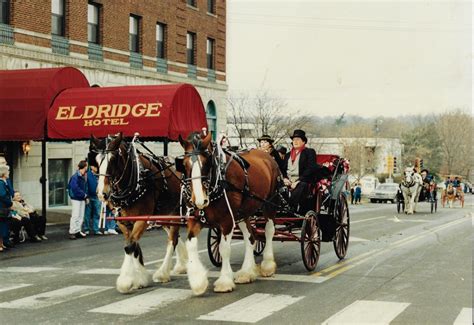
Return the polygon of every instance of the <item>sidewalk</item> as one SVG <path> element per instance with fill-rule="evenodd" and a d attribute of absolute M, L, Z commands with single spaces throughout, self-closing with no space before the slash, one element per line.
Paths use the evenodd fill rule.
<path fill-rule="evenodd" d="M 47 225 L 58 225 L 69 224 L 70 219 L 71 215 L 72 206 L 62 206 L 60 207 L 51 207 L 47 209 Z M 42 214 L 42 210 L 38 208 L 38 212 L 41 216 Z"/>

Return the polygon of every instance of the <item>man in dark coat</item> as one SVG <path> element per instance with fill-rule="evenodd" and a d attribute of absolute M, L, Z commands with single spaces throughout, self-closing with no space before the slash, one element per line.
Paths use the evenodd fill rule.
<path fill-rule="evenodd" d="M 279 152 L 275 149 L 273 145 L 274 141 L 269 135 L 264 134 L 260 138 L 256 139 L 259 141 L 259 145 L 260 145 L 259 149 L 268 153 L 274 158 L 278 165 L 282 173 L 283 173 L 284 164 L 283 159 L 281 159 Z"/>
<path fill-rule="evenodd" d="M 291 191 L 290 204 L 295 208 L 305 202 L 301 201 L 307 196 L 309 185 L 315 183 L 315 176 L 317 170 L 316 157 L 316 153 L 314 149 L 308 148 L 305 146 L 307 142 L 305 131 L 296 129 L 291 137 L 293 147 L 285 157 L 284 164 L 284 173 L 283 173 L 285 185 L 289 187 Z M 302 210 L 300 206 L 300 213 Z"/>

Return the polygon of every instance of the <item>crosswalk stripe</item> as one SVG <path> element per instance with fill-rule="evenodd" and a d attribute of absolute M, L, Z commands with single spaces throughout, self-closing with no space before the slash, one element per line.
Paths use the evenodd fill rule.
<path fill-rule="evenodd" d="M 322 323 L 325 324 L 367 324 L 371 323 L 382 324 L 389 324 L 395 317 L 406 309 L 411 304 L 407 303 L 391 302 L 358 300 L 332 316 Z"/>
<path fill-rule="evenodd" d="M 33 285 L 31 284 L 11 284 L 3 283 L 1 284 L 0 285 L 0 292 L 3 292 L 16 289 L 25 287 Z"/>
<path fill-rule="evenodd" d="M 249 296 L 210 313 L 203 315 L 198 318 L 200 320 L 225 321 L 229 321 L 251 323 L 255 323 L 288 306 L 304 298 L 305 297 L 294 297 L 287 295 L 276 295 L 256 293 Z"/>
<path fill-rule="evenodd" d="M 463 308 L 457 317 L 453 324 L 454 325 L 472 325 L 473 323 L 473 308 Z"/>
<path fill-rule="evenodd" d="M 35 273 L 51 271 L 61 270 L 61 268 L 49 267 L 8 267 L 6 268 L 2 268 L 0 272 L 19 273 Z"/>
<path fill-rule="evenodd" d="M 149 292 L 123 300 L 107 305 L 90 310 L 89 312 L 105 313 L 110 314 L 133 315 L 140 315 L 163 307 L 173 302 L 184 300 L 191 297 L 193 295 L 191 290 L 175 289 L 167 289 L 162 288 Z"/>
<path fill-rule="evenodd" d="M 95 269 L 91 269 L 83 270 L 76 273 L 80 274 L 84 274 L 103 275 L 119 275 L 120 273 L 120 269 L 106 268 L 97 268 Z"/>
<path fill-rule="evenodd" d="M 75 299 L 91 295 L 112 288 L 107 286 L 87 286 L 75 285 L 56 290 L 43 293 L 7 302 L 0 303 L 0 308 L 21 309 L 38 309 L 54 305 Z"/>
<path fill-rule="evenodd" d="M 327 280 L 329 277 L 319 276 L 300 275 L 292 274 L 276 274 L 271 277 L 258 277 L 258 280 L 273 281 L 301 282 L 304 283 L 321 283 Z M 120 269 L 104 268 L 93 269 L 84 270 L 77 272 L 80 274 L 105 275 L 120 275 Z M 212 278 L 217 278 L 221 275 L 219 271 L 208 271 L 208 276 Z M 187 277 L 187 274 L 176 274 L 178 275 L 173 275 L 173 277 Z M 149 270 L 149 272 L 154 272 L 153 270 Z"/>

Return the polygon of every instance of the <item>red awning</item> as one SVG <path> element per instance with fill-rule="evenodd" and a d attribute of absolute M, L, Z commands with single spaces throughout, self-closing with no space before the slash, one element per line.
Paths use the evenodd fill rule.
<path fill-rule="evenodd" d="M 48 138 L 53 139 L 68 139 L 72 140 L 87 139 L 93 134 L 97 137 L 102 137 L 119 132 L 123 132 L 125 136 L 133 136 L 136 131 L 144 138 L 167 138 L 171 140 L 177 140 L 179 135 L 186 137 L 191 131 L 200 131 L 203 127 L 207 127 L 207 122 L 204 107 L 199 94 L 195 88 L 188 84 L 179 84 L 175 85 L 143 86 L 131 86 L 81 89 L 69 89 L 61 93 L 54 102 L 48 114 Z"/>
<path fill-rule="evenodd" d="M 69 67 L 62 68 L 40 69 L 10 70 L 0 71 L 0 141 L 7 141 L 40 140 L 45 138 L 45 125 L 48 109 L 58 94 L 65 89 L 75 87 L 89 87 L 89 84 L 82 72 L 77 69 Z"/>

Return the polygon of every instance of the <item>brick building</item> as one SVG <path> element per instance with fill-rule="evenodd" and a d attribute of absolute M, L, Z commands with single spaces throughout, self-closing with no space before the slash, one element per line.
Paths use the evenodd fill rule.
<path fill-rule="evenodd" d="M 189 83 L 194 85 L 200 94 L 208 117 L 208 123 L 211 130 L 224 130 L 226 123 L 226 0 L 133 0 L 0 0 L 0 69 L 21 69 L 64 66 L 72 66 L 81 70 L 91 85 L 103 87 L 109 86 L 178 83 Z M 84 158 L 88 145 L 84 142 L 68 143 L 47 143 L 49 206 L 68 204 L 65 183 L 75 169 L 77 161 Z M 32 141 L 30 154 L 25 155 L 22 143 L 2 143 L 0 145 L 0 150 L 13 168 L 13 179 L 16 189 L 20 189 L 34 205 L 39 206 L 41 193 L 39 184 L 41 145 Z M 178 146 L 170 146 L 170 154 L 179 153 Z M 156 143 L 151 145 L 160 153 L 161 144 Z"/>

